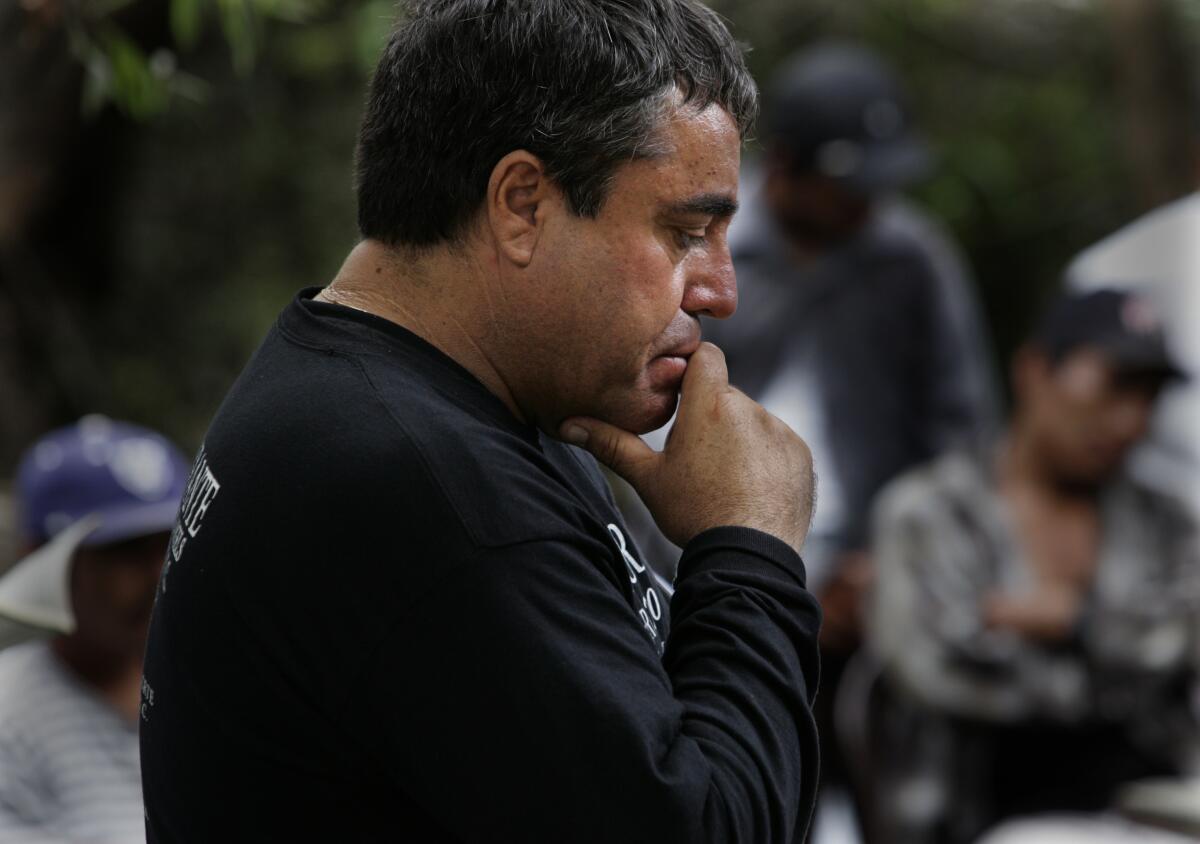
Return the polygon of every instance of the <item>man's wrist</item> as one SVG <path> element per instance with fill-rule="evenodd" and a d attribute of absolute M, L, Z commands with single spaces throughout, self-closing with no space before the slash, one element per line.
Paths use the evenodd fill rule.
<path fill-rule="evenodd" d="M 802 558 L 791 545 L 770 533 L 751 527 L 728 525 L 708 529 L 695 536 L 684 548 L 680 560 L 677 581 L 704 571 L 730 568 L 724 552 L 733 551 L 741 555 L 737 565 L 739 570 L 759 570 L 774 577 L 784 574 L 797 581 L 801 587 L 806 586 L 807 574 Z"/>

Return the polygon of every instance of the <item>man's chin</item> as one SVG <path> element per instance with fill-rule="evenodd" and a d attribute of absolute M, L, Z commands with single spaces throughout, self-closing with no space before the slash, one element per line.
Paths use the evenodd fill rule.
<path fill-rule="evenodd" d="M 618 417 L 610 420 L 614 425 L 640 435 L 659 429 L 668 423 L 674 414 L 678 403 L 678 392 L 672 391 L 668 393 L 657 394 L 647 397 L 626 411 L 614 415 Z"/>
<path fill-rule="evenodd" d="M 632 396 L 628 393 L 621 397 L 589 410 L 580 410 L 566 414 L 563 418 L 569 418 L 573 416 L 594 418 L 622 429 L 639 435 L 654 431 L 666 425 L 674 415 L 678 402 L 679 394 L 677 390 L 642 391 Z"/>

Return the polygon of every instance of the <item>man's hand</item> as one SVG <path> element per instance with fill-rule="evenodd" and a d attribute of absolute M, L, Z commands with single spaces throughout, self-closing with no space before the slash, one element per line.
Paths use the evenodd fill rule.
<path fill-rule="evenodd" d="M 666 537 L 682 547 L 702 531 L 719 526 L 745 526 L 773 534 L 799 551 L 810 525 L 813 503 L 814 479 L 810 452 L 804 442 L 785 424 L 729 384 L 723 353 L 711 343 L 703 343 L 691 357 L 682 384 L 680 406 L 664 452 L 655 452 L 639 436 L 595 419 L 578 417 L 565 420 L 560 431 L 564 440 L 581 445 L 635 487 Z"/>

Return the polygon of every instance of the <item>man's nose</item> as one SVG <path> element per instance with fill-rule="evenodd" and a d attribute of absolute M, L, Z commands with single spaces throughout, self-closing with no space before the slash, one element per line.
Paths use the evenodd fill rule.
<path fill-rule="evenodd" d="M 682 310 L 693 315 L 724 319 L 732 315 L 737 308 L 737 290 L 735 273 L 728 247 L 724 243 L 689 257 L 686 269 L 688 275 Z"/>

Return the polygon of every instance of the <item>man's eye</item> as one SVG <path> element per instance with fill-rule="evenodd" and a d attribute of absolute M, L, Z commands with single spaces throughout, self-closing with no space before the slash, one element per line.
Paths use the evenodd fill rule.
<path fill-rule="evenodd" d="M 706 239 L 706 234 L 704 230 L 695 231 L 691 230 L 677 230 L 676 235 L 676 241 L 680 248 L 687 249 L 700 246 L 704 244 Z"/>

